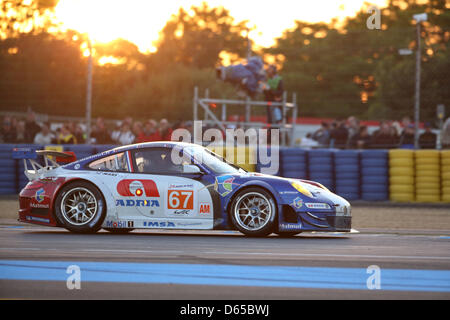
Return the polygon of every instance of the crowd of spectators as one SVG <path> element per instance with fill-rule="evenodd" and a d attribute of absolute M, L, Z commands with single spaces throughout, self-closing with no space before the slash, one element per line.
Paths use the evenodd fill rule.
<path fill-rule="evenodd" d="M 69 121 L 58 125 L 45 122 L 37 123 L 34 112 L 28 112 L 24 120 L 9 116 L 3 117 L 0 130 L 0 143 L 12 143 L 19 144 L 23 143 L 32 144 L 82 144 L 86 143 L 86 132 L 82 124 Z M 158 122 L 153 119 L 142 121 L 133 121 L 132 117 L 127 117 L 122 121 L 118 121 L 113 128 L 109 129 L 103 118 L 98 117 L 92 127 L 91 138 L 91 144 L 106 144 L 125 145 L 129 144 L 156 141 L 164 141 L 171 140 L 171 135 L 174 129 L 181 128 L 191 129 L 193 123 L 185 122 L 169 123 L 167 119 L 162 119 Z M 50 129 L 55 126 L 54 130 Z"/>
<path fill-rule="evenodd" d="M 368 127 L 364 125 L 356 118 L 352 116 L 345 120 L 337 120 L 330 122 L 322 122 L 321 127 L 315 132 L 308 134 L 308 138 L 315 140 L 320 147 L 346 148 L 351 149 L 414 147 L 415 126 L 407 116 L 400 121 L 381 121 L 378 129 L 370 133 Z M 31 143 L 44 145 L 49 144 L 81 144 L 86 143 L 86 133 L 81 123 L 67 122 L 60 124 L 38 123 L 33 112 L 29 111 L 24 119 L 20 119 L 4 115 L 0 130 L 0 143 Z M 192 131 L 192 121 L 169 123 L 167 119 L 162 119 L 158 122 L 153 119 L 133 121 L 132 117 L 127 117 L 123 120 L 116 122 L 114 127 L 108 127 L 103 118 L 98 117 L 92 127 L 91 138 L 91 144 L 106 144 L 125 145 L 129 144 L 156 141 L 166 141 L 171 140 L 171 135 L 174 129 L 183 128 Z M 419 138 L 419 144 L 421 148 L 436 148 L 437 135 L 432 132 L 430 124 L 425 123 L 424 129 Z M 443 148 L 450 148 L 450 118 L 445 121 L 441 143 Z"/>
<path fill-rule="evenodd" d="M 330 122 L 322 122 L 320 128 L 313 133 L 309 134 L 308 137 L 316 141 L 321 147 L 330 147 L 354 149 L 383 148 L 395 148 L 399 147 L 406 148 L 413 148 L 415 137 L 415 125 L 411 121 L 409 117 L 405 117 L 400 121 L 381 121 L 378 129 L 369 134 L 368 126 L 362 125 L 356 117 L 352 116 L 345 120 L 337 120 Z M 435 149 L 437 142 L 437 135 L 433 133 L 430 123 L 424 123 L 424 131 L 419 136 L 419 144 L 420 148 Z M 450 147 L 450 143 L 448 146 L 443 143 L 443 147 Z"/>

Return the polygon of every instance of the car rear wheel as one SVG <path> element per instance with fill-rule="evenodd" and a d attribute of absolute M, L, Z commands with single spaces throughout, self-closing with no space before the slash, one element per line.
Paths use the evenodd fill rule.
<path fill-rule="evenodd" d="M 230 213 L 231 219 L 235 227 L 241 232 L 248 236 L 262 237 L 271 234 L 274 230 L 275 223 L 276 221 L 277 209 L 275 202 L 271 194 L 261 188 L 256 187 L 252 187 L 239 192 L 232 202 L 230 209 Z"/>
<path fill-rule="evenodd" d="M 95 233 L 100 229 L 106 214 L 106 208 L 104 199 L 100 191 L 92 184 L 82 181 L 77 181 L 64 186 L 58 194 L 55 203 L 55 216 L 62 225 L 67 229 L 76 233 Z"/>

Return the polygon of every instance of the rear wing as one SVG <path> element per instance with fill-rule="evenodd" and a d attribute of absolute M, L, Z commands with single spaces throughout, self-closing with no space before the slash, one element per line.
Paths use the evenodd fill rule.
<path fill-rule="evenodd" d="M 22 159 L 24 162 L 24 166 L 25 168 L 24 173 L 30 181 L 39 179 L 43 174 L 60 166 L 60 163 L 65 164 L 70 163 L 76 160 L 76 155 L 72 152 L 63 152 L 48 150 L 34 150 L 30 148 L 13 148 L 12 155 L 13 159 Z M 44 165 L 40 164 L 38 157 L 42 156 L 44 160 Z M 28 161 L 31 166 L 32 170 L 28 168 Z"/>

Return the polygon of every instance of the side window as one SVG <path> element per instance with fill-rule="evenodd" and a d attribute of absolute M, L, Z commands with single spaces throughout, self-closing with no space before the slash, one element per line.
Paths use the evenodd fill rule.
<path fill-rule="evenodd" d="M 140 173 L 163 174 L 177 174 L 183 172 L 183 164 L 188 164 L 188 161 L 184 161 L 180 164 L 177 164 L 172 161 L 171 154 L 172 149 L 162 148 L 151 148 L 145 149 L 134 152 L 135 165 L 136 171 Z"/>
<path fill-rule="evenodd" d="M 116 154 L 96 160 L 90 163 L 89 166 L 90 169 L 101 171 L 129 171 L 129 170 L 125 153 L 118 153 L 120 154 Z"/>

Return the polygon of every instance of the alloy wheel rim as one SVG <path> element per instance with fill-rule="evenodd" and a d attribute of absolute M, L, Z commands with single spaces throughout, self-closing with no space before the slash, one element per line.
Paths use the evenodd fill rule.
<path fill-rule="evenodd" d="M 235 208 L 234 212 L 234 216 L 236 221 L 240 226 L 246 230 L 251 231 L 257 231 L 265 227 L 268 223 L 272 215 L 272 207 L 270 202 L 267 197 L 261 194 L 256 192 L 247 193 L 238 198 Z"/>
<path fill-rule="evenodd" d="M 79 226 L 84 225 L 90 222 L 95 216 L 97 212 L 98 208 L 98 204 L 96 199 L 93 193 L 89 190 L 85 188 L 79 187 L 69 190 L 64 196 L 61 202 L 61 211 L 63 216 L 65 220 L 69 222 L 70 224 Z"/>

